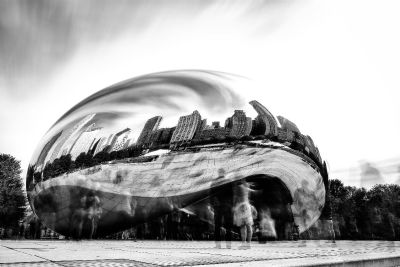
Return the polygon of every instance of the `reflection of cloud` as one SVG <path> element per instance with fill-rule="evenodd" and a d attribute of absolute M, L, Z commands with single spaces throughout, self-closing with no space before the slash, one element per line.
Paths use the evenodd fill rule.
<path fill-rule="evenodd" d="M 202 114 L 203 118 L 216 114 L 221 115 L 231 113 L 235 108 L 239 108 L 245 105 L 246 101 L 237 93 L 247 80 L 241 77 L 230 74 L 220 72 L 196 70 L 182 70 L 157 73 L 143 76 L 124 81 L 104 89 L 88 97 L 72 108 L 59 119 L 47 133 L 42 142 L 44 143 L 57 132 L 61 131 L 65 133 L 81 120 L 90 114 L 96 114 L 90 123 L 95 123 L 97 127 L 102 127 L 102 136 L 116 133 L 128 127 L 133 131 L 131 138 L 136 139 L 143 128 L 146 121 L 153 116 L 162 116 L 168 127 L 176 126 L 179 117 L 198 109 Z"/>
<path fill-rule="evenodd" d="M 64 120 L 74 119 L 81 111 L 93 113 L 97 113 L 105 119 L 116 117 L 129 116 L 135 113 L 151 112 L 145 108 L 152 108 L 155 115 L 164 115 L 168 110 L 176 112 L 186 110 L 187 106 L 192 106 L 193 110 L 197 108 L 204 108 L 209 111 L 215 113 L 219 113 L 235 107 L 244 105 L 243 100 L 235 93 L 231 89 L 229 83 L 232 79 L 240 79 L 232 75 L 218 72 L 194 70 L 177 71 L 165 72 L 147 75 L 121 82 L 100 91 L 87 98 L 72 108 L 58 120 L 56 124 Z"/>

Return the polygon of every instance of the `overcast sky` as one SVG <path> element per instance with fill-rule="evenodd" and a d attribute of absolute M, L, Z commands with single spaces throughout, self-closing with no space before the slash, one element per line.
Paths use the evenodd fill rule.
<path fill-rule="evenodd" d="M 85 98 L 103 88 L 126 79 L 149 73 L 177 69 L 201 69 L 221 71 L 245 76 L 262 84 L 262 89 L 250 91 L 246 97 L 263 103 L 274 115 L 282 115 L 295 122 L 302 132 L 311 136 L 319 147 L 322 157 L 328 161 L 332 178 L 342 179 L 346 184 L 360 185 L 360 175 L 367 161 L 380 171 L 385 182 L 393 182 L 399 179 L 400 153 L 400 92 L 400 33 L 399 1 L 340 0 L 324 1 L 238 1 L 77 1 L 0 1 L 0 153 L 10 153 L 21 160 L 24 170 L 43 135 L 66 111 Z"/>

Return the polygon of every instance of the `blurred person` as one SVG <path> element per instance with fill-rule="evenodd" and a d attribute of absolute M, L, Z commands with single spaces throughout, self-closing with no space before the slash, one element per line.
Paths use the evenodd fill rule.
<path fill-rule="evenodd" d="M 310 211 L 316 210 L 318 208 L 315 206 L 318 201 L 316 197 L 312 191 L 308 188 L 309 183 L 307 180 L 303 179 L 301 183 L 301 187 L 295 190 L 294 195 L 294 206 L 297 210 L 300 215 L 300 221 L 301 219 L 303 225 L 307 225 L 308 223 L 311 219 Z M 309 239 L 309 234 L 307 230 L 302 233 L 303 238 Z"/>
<path fill-rule="evenodd" d="M 221 243 L 222 239 L 221 232 L 223 229 L 226 242 L 226 246 L 228 249 L 231 248 L 232 233 L 233 227 L 233 193 L 232 182 L 218 187 L 217 184 L 221 182 L 219 181 L 224 178 L 226 172 L 222 169 L 219 169 L 219 175 L 217 179 L 211 184 L 210 199 L 210 203 L 214 213 L 214 237 L 216 245 L 216 248 L 221 248 Z"/>
<path fill-rule="evenodd" d="M 69 224 L 70 230 L 70 236 L 74 239 L 78 240 L 82 238 L 82 234 L 83 226 L 86 214 L 85 208 L 86 202 L 86 198 L 87 197 L 83 196 L 78 203 L 78 206 L 76 207 L 74 202 L 70 202 L 72 204 L 70 208 L 72 212 L 71 211 L 70 226 Z"/>
<path fill-rule="evenodd" d="M 251 190 L 248 183 L 245 181 L 241 184 L 239 184 L 234 187 L 235 191 L 234 196 L 234 220 L 234 224 L 240 228 L 241 239 L 242 241 L 242 245 L 239 249 L 249 249 L 252 237 L 253 230 L 252 228 L 254 223 L 253 218 L 257 216 L 257 212 L 255 208 L 251 205 L 249 199 L 249 195 Z"/>
<path fill-rule="evenodd" d="M 86 213 L 87 218 L 86 218 L 89 222 L 89 239 L 92 239 L 96 233 L 97 229 L 98 221 L 100 218 L 102 212 L 101 203 L 99 197 L 95 195 L 93 191 L 90 191 L 86 197 L 85 202 Z"/>
<path fill-rule="evenodd" d="M 99 197 L 95 195 L 93 191 L 90 191 L 80 199 L 78 207 L 71 207 L 72 213 L 70 223 L 70 230 L 71 236 L 75 239 L 81 239 L 84 226 L 89 225 L 88 238 L 92 239 L 96 232 L 97 228 L 98 221 L 100 217 L 102 212 L 101 203 Z"/>
<path fill-rule="evenodd" d="M 181 238 L 181 227 L 180 229 L 181 223 L 181 215 L 180 211 L 176 210 L 174 210 L 171 214 L 171 231 L 172 239 L 175 240 L 180 240 Z"/>
<path fill-rule="evenodd" d="M 24 238 L 25 234 L 24 236 L 25 230 L 25 225 L 23 221 L 22 221 L 20 222 L 19 223 L 19 238 Z"/>
<path fill-rule="evenodd" d="M 261 240 L 260 238 L 260 243 L 265 241 L 268 240 L 273 240 L 277 238 L 277 235 L 275 226 L 275 222 L 272 218 L 271 215 L 271 211 L 268 209 L 264 210 L 261 210 L 259 215 L 260 219 L 259 225 Z"/>

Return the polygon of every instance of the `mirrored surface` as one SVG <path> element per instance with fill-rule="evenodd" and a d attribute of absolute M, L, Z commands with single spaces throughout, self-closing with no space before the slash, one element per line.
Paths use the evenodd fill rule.
<path fill-rule="evenodd" d="M 97 92 L 70 109 L 52 126 L 43 138 L 33 156 L 28 170 L 26 186 L 31 207 L 46 226 L 66 236 L 77 238 L 91 238 L 108 235 L 122 230 L 145 225 L 154 227 L 160 238 L 176 238 L 189 232 L 199 240 L 208 234 L 219 240 L 223 228 L 226 238 L 230 239 L 241 233 L 240 229 L 248 228 L 247 235 L 257 234 L 260 239 L 293 239 L 320 219 L 330 221 L 329 199 L 325 195 L 328 179 L 326 165 L 311 137 L 301 132 L 295 123 L 282 116 L 275 117 L 263 104 L 254 99 L 247 99 L 243 96 L 253 85 L 241 77 L 224 73 L 208 71 L 171 71 L 146 75 L 121 82 Z"/>

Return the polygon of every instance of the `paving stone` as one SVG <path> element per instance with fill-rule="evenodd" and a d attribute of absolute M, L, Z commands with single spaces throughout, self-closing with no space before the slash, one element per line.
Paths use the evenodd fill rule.
<path fill-rule="evenodd" d="M 370 241 L 339 241 L 335 244 L 326 241 L 272 242 L 265 244 L 253 243 L 251 249 L 245 250 L 239 249 L 241 242 L 232 242 L 232 249 L 215 249 L 215 242 L 203 241 L 140 241 L 136 242 L 130 241 L 108 240 L 82 241 L 78 242 L 74 241 L 22 240 L 18 241 L 2 240 L 0 244 L 0 267 L 7 266 L 148 266 L 211 266 L 215 265 L 222 266 L 304 266 L 331 265 L 365 261 L 372 262 L 377 260 L 383 263 L 382 259 L 398 259 L 400 266 L 400 242 Z"/>

